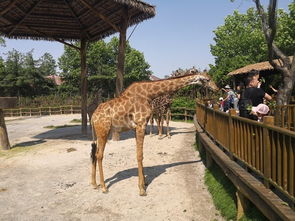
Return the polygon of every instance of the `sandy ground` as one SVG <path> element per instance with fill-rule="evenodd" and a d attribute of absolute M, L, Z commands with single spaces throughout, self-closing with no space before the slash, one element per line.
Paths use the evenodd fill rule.
<path fill-rule="evenodd" d="M 213 205 L 211 197 L 206 188 L 203 177 L 205 168 L 193 146 L 195 139 L 194 124 L 176 122 L 172 122 L 172 139 L 165 137 L 161 139 L 156 136 L 146 135 L 144 145 L 144 169 L 147 182 L 147 196 L 143 197 L 139 196 L 134 133 L 132 131 L 122 134 L 120 142 L 109 140 L 106 147 L 104 162 L 104 169 L 106 182 L 110 193 L 104 194 L 99 190 L 93 189 L 90 184 L 90 136 L 82 136 L 80 126 L 68 127 L 57 129 L 47 129 L 43 126 L 71 124 L 71 119 L 80 119 L 80 115 L 61 115 L 16 119 L 5 118 L 11 145 L 29 145 L 33 146 L 30 151 L 22 152 L 12 156 L 0 158 L 0 220 L 129 220 L 149 220 L 153 221 L 162 220 L 222 220 Z"/>

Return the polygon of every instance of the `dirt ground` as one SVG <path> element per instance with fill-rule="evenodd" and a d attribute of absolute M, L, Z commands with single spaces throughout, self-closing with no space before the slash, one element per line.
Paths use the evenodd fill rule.
<path fill-rule="evenodd" d="M 195 139 L 195 132 L 193 124 L 178 122 L 171 122 L 172 139 L 146 135 L 144 145 L 144 170 L 147 182 L 147 196 L 143 197 L 139 196 L 134 132 L 130 131 L 121 135 L 121 141 L 108 140 L 103 163 L 106 183 L 110 191 L 105 195 L 99 190 L 93 189 L 90 184 L 90 130 L 88 136 L 82 136 L 80 126 L 67 127 L 56 129 L 43 128 L 49 126 L 69 125 L 72 119 L 80 119 L 80 115 L 60 115 L 15 119 L 5 118 L 11 145 L 30 146 L 29 151 L 24 151 L 4 157 L 0 157 L 0 220 L 112 220 L 145 220 L 149 221 L 166 220 L 193 220 L 197 221 L 208 220 L 223 220 L 214 207 L 212 199 L 205 186 L 203 177 L 205 168 L 193 146 Z"/>

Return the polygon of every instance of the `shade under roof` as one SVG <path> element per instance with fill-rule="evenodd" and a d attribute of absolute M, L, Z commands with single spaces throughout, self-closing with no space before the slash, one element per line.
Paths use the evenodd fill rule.
<path fill-rule="evenodd" d="M 26 38 L 40 40 L 55 40 L 59 39 L 66 40 L 76 40 L 85 39 L 91 41 L 98 40 L 119 31 L 122 23 L 123 15 L 124 10 L 128 9 L 128 26 L 138 23 L 155 15 L 155 7 L 141 1 L 135 0 L 0 0 L 0 31 L 5 37 L 12 38 Z"/>

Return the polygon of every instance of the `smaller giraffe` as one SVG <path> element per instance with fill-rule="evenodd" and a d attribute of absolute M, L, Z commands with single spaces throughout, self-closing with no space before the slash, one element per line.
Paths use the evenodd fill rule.
<path fill-rule="evenodd" d="M 152 100 L 151 105 L 152 109 L 152 113 L 150 119 L 150 135 L 154 134 L 153 133 L 153 127 L 154 119 L 156 120 L 158 131 L 158 135 L 161 137 L 163 134 L 163 127 L 164 119 L 166 122 L 166 134 L 168 138 L 171 138 L 169 124 L 169 122 L 171 118 L 171 109 L 170 109 L 172 102 L 172 95 L 170 94 L 166 94 L 161 96 L 160 96 Z"/>

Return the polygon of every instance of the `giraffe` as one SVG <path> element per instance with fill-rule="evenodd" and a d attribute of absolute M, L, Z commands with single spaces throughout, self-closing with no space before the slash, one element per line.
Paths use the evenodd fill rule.
<path fill-rule="evenodd" d="M 152 135 L 153 131 L 153 127 L 154 119 L 156 120 L 158 131 L 158 135 L 161 137 L 163 133 L 163 127 L 164 119 L 166 122 L 166 134 L 168 138 L 171 138 L 170 134 L 169 123 L 169 122 L 171 118 L 171 109 L 170 109 L 172 102 L 172 94 L 166 94 L 161 96 L 160 96 L 152 100 L 151 105 L 152 109 L 152 113 L 150 117 L 150 135 Z"/>
<path fill-rule="evenodd" d="M 136 82 L 132 84 L 118 97 L 110 100 L 99 105 L 93 114 L 91 119 L 92 123 L 92 130 L 94 138 L 91 152 L 92 164 L 91 183 L 95 189 L 99 187 L 96 182 L 96 169 L 97 163 L 99 168 L 100 182 L 100 187 L 103 193 L 108 192 L 104 179 L 103 167 L 102 166 L 103 156 L 108 136 L 111 130 L 115 130 L 119 132 L 133 129 L 135 130 L 136 148 L 138 168 L 138 178 L 139 196 L 146 196 L 144 175 L 143 172 L 143 145 L 146 126 L 152 111 L 151 108 L 151 101 L 157 97 L 166 94 L 171 93 L 185 86 L 193 84 L 198 84 L 202 85 L 208 82 L 209 78 L 203 74 L 197 73 L 163 80 L 153 81 Z"/>

